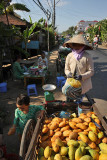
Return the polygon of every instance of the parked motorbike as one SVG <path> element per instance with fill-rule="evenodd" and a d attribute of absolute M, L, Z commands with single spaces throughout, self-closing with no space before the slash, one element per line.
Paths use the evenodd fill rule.
<path fill-rule="evenodd" d="M 93 42 L 93 49 L 97 49 L 98 47 L 98 43 L 97 42 Z"/>

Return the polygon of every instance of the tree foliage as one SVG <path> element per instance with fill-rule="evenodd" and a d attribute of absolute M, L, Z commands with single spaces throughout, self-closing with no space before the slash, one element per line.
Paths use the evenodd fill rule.
<path fill-rule="evenodd" d="M 76 27 L 72 26 L 68 28 L 69 29 L 61 33 L 65 36 L 68 35 L 68 34 L 72 36 L 75 32 L 76 31 Z"/>
<path fill-rule="evenodd" d="M 15 4 L 10 5 L 6 8 L 7 12 L 12 13 L 15 11 L 13 10 L 19 10 L 29 12 L 31 11 L 23 4 L 17 3 L 13 3 Z"/>
<path fill-rule="evenodd" d="M 99 35 L 102 40 L 102 42 L 106 42 L 107 44 L 107 19 L 103 19 L 105 20 L 100 21 L 93 26 L 89 26 L 89 27 L 86 32 L 87 33 L 89 33 L 90 37 L 90 41 L 93 41 L 94 35 Z"/>
<path fill-rule="evenodd" d="M 19 10 L 23 11 L 30 12 L 30 11 L 24 4 L 18 3 L 11 4 L 7 2 L 3 1 L 0 3 L 0 14 L 4 14 L 5 12 L 5 8 L 7 12 L 11 14 L 15 14 L 14 13 L 15 10 Z"/>

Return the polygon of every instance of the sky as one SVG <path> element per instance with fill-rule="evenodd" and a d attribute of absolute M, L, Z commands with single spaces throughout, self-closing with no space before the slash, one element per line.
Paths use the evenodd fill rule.
<path fill-rule="evenodd" d="M 107 0 L 55 0 L 56 6 L 55 8 L 56 16 L 55 26 L 57 27 L 57 31 L 60 33 L 67 30 L 68 28 L 72 26 L 76 26 L 77 24 L 80 20 L 91 21 L 97 20 L 98 21 L 102 20 L 106 18 L 107 18 Z M 12 0 L 12 3 L 22 3 L 26 5 L 26 7 L 30 9 L 30 12 L 15 11 L 21 16 L 22 20 L 23 18 L 28 20 L 29 22 L 29 15 L 30 15 L 33 22 L 37 21 L 43 17 L 45 20 L 46 18 L 46 17 L 42 10 L 32 1 L 34 0 Z M 53 12 L 53 4 L 54 0 L 40 0 L 40 1 L 45 9 L 47 10 L 47 9 Z M 52 21 L 52 15 L 49 22 L 50 24 Z M 38 1 L 36 0 L 35 0 L 36 2 Z"/>

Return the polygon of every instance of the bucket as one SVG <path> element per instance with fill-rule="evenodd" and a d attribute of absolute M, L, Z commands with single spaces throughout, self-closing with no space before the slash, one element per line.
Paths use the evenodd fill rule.
<path fill-rule="evenodd" d="M 78 115 L 79 117 L 81 113 L 87 114 L 88 112 L 92 111 L 92 106 L 88 106 L 78 105 Z"/>
<path fill-rule="evenodd" d="M 1 83 L 0 84 L 0 92 L 7 92 L 7 83 L 5 82 Z"/>

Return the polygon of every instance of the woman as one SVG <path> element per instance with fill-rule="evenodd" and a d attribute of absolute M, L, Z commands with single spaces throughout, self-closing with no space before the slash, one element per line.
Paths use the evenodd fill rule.
<path fill-rule="evenodd" d="M 39 68 L 46 67 L 48 70 L 48 61 L 46 57 L 45 58 L 45 53 L 42 51 L 41 55 L 38 60 L 38 66 Z"/>
<path fill-rule="evenodd" d="M 22 66 L 22 68 L 20 64 L 21 60 L 21 56 L 19 55 L 17 55 L 17 58 L 13 65 L 13 75 L 15 79 L 23 79 L 24 77 L 23 73 L 28 70 L 26 68 L 23 64 Z"/>
<path fill-rule="evenodd" d="M 64 43 L 64 46 L 70 47 L 72 50 L 72 52 L 68 54 L 66 59 L 65 66 L 65 73 L 68 79 L 69 78 L 75 78 L 75 79 L 80 81 L 82 86 L 81 88 L 72 90 L 74 89 L 72 87 L 68 87 L 68 83 L 66 81 L 66 83 L 62 89 L 62 92 L 68 96 L 68 98 L 73 99 L 77 99 L 80 95 L 80 97 L 87 92 L 92 88 L 91 77 L 93 76 L 94 72 L 94 67 L 92 59 L 89 54 L 86 50 L 89 50 L 93 48 L 88 44 L 88 43 L 84 37 L 80 34 L 79 34 L 75 36 L 68 41 Z M 72 97 L 73 95 L 73 98 Z"/>
<path fill-rule="evenodd" d="M 37 119 L 37 115 L 39 117 L 43 116 L 44 112 L 44 107 L 39 105 L 30 105 L 30 97 L 26 95 L 22 94 L 21 94 L 17 97 L 16 102 L 17 109 L 15 111 L 15 115 L 14 122 L 13 126 L 9 129 L 8 135 L 11 135 L 15 133 L 16 132 L 19 136 L 20 137 L 21 137 L 25 126 L 28 120 L 31 119 L 35 120 L 36 123 Z M 39 111 L 40 111 L 42 112 L 39 113 Z M 37 113 L 38 112 L 38 115 Z"/>

